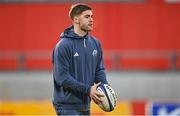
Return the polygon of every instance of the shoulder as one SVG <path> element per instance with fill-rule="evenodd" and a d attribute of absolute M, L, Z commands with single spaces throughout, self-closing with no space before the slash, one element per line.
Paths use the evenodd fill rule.
<path fill-rule="evenodd" d="M 70 39 L 68 38 L 61 38 L 56 45 L 56 48 L 63 48 L 70 47 L 72 43 Z"/>
<path fill-rule="evenodd" d="M 68 54 L 70 50 L 71 52 L 72 45 L 72 41 L 68 38 L 61 38 L 58 42 L 55 47 L 55 51 L 58 53 L 64 53 L 68 52 Z"/>

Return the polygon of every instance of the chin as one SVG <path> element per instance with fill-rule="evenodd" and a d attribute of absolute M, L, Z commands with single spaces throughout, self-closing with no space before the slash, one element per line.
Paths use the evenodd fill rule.
<path fill-rule="evenodd" d="M 88 31 L 92 31 L 93 29 L 94 28 L 89 28 Z"/>
<path fill-rule="evenodd" d="M 92 31 L 93 30 L 93 26 L 87 26 L 86 30 L 88 31 Z"/>
<path fill-rule="evenodd" d="M 93 30 L 91 29 L 89 30 L 87 31 L 89 32 Z"/>
<path fill-rule="evenodd" d="M 85 32 L 89 32 L 93 30 L 91 29 L 86 29 Z"/>

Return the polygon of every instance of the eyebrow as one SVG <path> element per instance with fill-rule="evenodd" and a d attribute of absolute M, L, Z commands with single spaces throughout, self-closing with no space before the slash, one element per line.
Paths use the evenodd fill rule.
<path fill-rule="evenodd" d="M 90 15 L 88 14 L 84 16 L 92 17 L 94 15 Z"/>

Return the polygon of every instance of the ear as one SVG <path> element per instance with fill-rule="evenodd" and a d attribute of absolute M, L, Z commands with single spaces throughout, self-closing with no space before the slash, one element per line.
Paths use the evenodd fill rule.
<path fill-rule="evenodd" d="M 77 24 L 79 24 L 79 19 L 76 15 L 76 17 L 74 17 L 74 22 Z"/>

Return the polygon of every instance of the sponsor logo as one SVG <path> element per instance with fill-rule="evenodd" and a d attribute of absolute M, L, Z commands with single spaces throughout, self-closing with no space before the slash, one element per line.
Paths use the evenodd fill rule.
<path fill-rule="evenodd" d="M 93 56 L 97 56 L 97 50 L 93 50 L 92 54 Z"/>
<path fill-rule="evenodd" d="M 80 55 L 76 52 L 74 55 L 74 57 L 78 57 Z"/>

